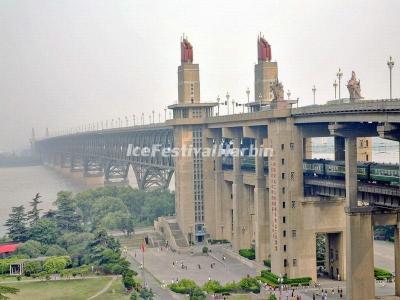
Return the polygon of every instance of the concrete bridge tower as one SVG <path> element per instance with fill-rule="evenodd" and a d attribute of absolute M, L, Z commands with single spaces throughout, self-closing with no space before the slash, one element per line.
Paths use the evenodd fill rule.
<path fill-rule="evenodd" d="M 272 53 L 271 46 L 264 37 L 260 34 L 257 40 L 258 58 L 258 62 L 254 68 L 255 79 L 254 84 L 254 102 L 250 104 L 251 111 L 256 111 L 260 110 L 263 105 L 269 104 L 273 100 L 273 96 L 271 87 L 274 82 L 278 79 L 278 67 L 277 62 L 272 62 Z"/>
<path fill-rule="evenodd" d="M 181 41 L 181 64 L 178 68 L 178 103 L 168 107 L 173 110 L 173 119 L 171 122 L 174 127 L 174 146 L 182 151 L 175 159 L 175 189 L 176 195 L 175 200 L 177 221 L 185 239 L 189 242 L 201 242 L 208 236 L 213 234 L 215 218 L 212 205 L 213 195 L 206 195 L 205 190 L 213 189 L 213 182 L 211 177 L 204 176 L 212 169 L 213 160 L 209 157 L 203 157 L 201 153 L 196 151 L 191 153 L 189 149 L 201 149 L 205 147 L 209 147 L 208 143 L 213 142 L 205 137 L 204 131 L 206 127 L 204 119 L 213 115 L 213 107 L 217 105 L 216 103 L 200 103 L 200 92 L 199 65 L 193 63 L 193 48 L 187 38 L 183 37 Z"/>

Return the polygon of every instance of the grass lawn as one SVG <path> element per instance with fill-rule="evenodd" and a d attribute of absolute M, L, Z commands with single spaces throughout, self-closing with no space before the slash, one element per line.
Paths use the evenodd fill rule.
<path fill-rule="evenodd" d="M 127 295 L 123 286 L 122 282 L 120 278 L 118 278 L 118 279 L 114 281 L 108 290 L 104 293 L 93 299 L 94 300 L 128 300 L 130 297 L 130 295 Z"/>
<path fill-rule="evenodd" d="M 10 299 L 17 300 L 27 299 L 34 300 L 82 300 L 94 295 L 104 287 L 111 280 L 111 277 L 100 277 L 98 278 L 79 280 L 42 281 L 38 282 L 26 282 L 22 281 L 17 283 L 11 283 L 6 285 L 8 286 L 18 288 L 20 291 L 15 295 L 8 295 Z M 114 299 L 125 299 L 120 297 Z M 99 300 L 100 298 L 94 298 Z"/>

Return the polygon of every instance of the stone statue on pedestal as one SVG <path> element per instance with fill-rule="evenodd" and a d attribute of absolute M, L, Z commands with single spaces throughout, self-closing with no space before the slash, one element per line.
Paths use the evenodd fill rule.
<path fill-rule="evenodd" d="M 354 71 L 352 71 L 352 75 L 350 80 L 348 82 L 347 87 L 350 95 L 350 99 L 352 100 L 361 99 L 362 97 L 361 95 L 360 80 L 357 80 L 356 75 Z"/>
<path fill-rule="evenodd" d="M 271 88 L 274 96 L 273 101 L 277 102 L 280 101 L 284 101 L 284 89 L 282 83 L 277 80 L 272 84 Z"/>

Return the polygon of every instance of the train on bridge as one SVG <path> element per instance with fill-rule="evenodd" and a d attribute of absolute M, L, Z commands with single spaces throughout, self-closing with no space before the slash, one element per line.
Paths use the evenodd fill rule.
<path fill-rule="evenodd" d="M 380 184 L 396 186 L 400 186 L 400 170 L 398 164 L 389 164 L 369 162 L 358 162 L 357 167 L 357 179 L 364 182 L 372 182 Z M 305 159 L 303 162 L 303 172 L 305 176 L 315 176 L 336 179 L 345 179 L 345 161 L 338 161 L 322 159 Z M 249 156 L 244 156 L 240 158 L 241 160 L 241 171 L 254 172 L 255 170 L 255 157 Z M 222 163 L 224 170 L 232 170 L 233 166 L 233 156 L 223 156 Z M 264 171 L 268 173 L 268 158 L 264 157 Z"/>

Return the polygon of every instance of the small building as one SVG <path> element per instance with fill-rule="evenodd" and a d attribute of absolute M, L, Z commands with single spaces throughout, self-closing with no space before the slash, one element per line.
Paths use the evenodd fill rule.
<path fill-rule="evenodd" d="M 0 258 L 4 258 L 9 257 L 12 253 L 16 251 L 21 244 L 3 244 L 5 245 L 0 245 Z"/>

